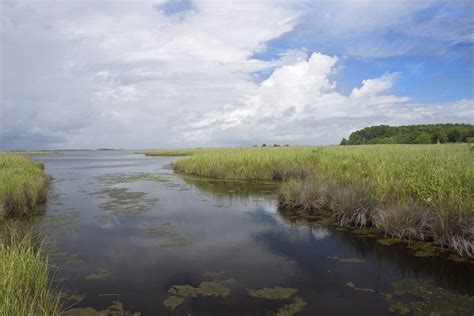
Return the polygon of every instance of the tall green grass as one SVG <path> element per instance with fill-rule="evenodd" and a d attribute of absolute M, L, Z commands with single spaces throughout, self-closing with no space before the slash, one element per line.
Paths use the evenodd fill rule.
<path fill-rule="evenodd" d="M 60 309 L 60 294 L 54 291 L 50 279 L 48 260 L 41 255 L 41 240 L 34 228 L 33 224 L 28 218 L 11 220 L 6 218 L 16 215 L 26 216 L 31 215 L 38 205 L 46 201 L 49 178 L 42 165 L 22 155 L 0 152 L 0 315 L 22 316 L 27 315 L 59 315 Z"/>
<path fill-rule="evenodd" d="M 215 178 L 248 180 L 263 179 L 280 179 L 285 180 L 281 188 L 280 201 L 282 205 L 289 207 L 299 207 L 313 210 L 324 209 L 333 211 L 341 224 L 376 226 L 387 234 L 402 238 L 419 239 L 433 241 L 452 247 L 462 253 L 474 253 L 474 152 L 465 144 L 448 144 L 446 145 L 375 145 L 353 146 L 311 147 L 202 149 L 189 157 L 178 159 L 174 164 L 175 170 L 183 173 Z"/>
<path fill-rule="evenodd" d="M 60 298 L 62 294 L 54 290 L 50 280 L 50 268 L 48 264 L 48 260 L 41 256 L 41 241 L 30 222 L 23 222 L 1 221 L 0 228 L 0 315 L 18 316 L 59 315 L 61 306 Z"/>
<path fill-rule="evenodd" d="M 0 219 L 12 215 L 24 215 L 32 211 L 39 204 L 45 202 L 47 195 L 47 189 L 50 177 L 44 171 L 44 167 L 40 164 L 24 156 L 10 153 L 0 152 Z"/>

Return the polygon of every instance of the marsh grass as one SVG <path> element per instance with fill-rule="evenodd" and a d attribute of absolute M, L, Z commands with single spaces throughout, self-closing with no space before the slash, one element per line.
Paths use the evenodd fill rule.
<path fill-rule="evenodd" d="M 144 153 L 147 156 L 190 156 L 200 151 L 200 149 L 163 149 L 161 150 L 152 151 Z"/>
<path fill-rule="evenodd" d="M 0 218 L 7 217 L 13 215 L 25 215 L 37 209 L 38 204 L 46 202 L 48 184 L 51 178 L 44 172 L 44 166 L 24 156 L 10 153 L 0 152 Z"/>
<path fill-rule="evenodd" d="M 431 241 L 455 250 L 462 254 L 474 254 L 474 153 L 467 144 L 448 144 L 444 145 L 376 145 L 313 147 L 246 148 L 202 149 L 189 152 L 191 156 L 178 159 L 173 165 L 175 170 L 182 173 L 229 180 L 283 180 L 278 198 L 282 206 L 310 211 L 324 211 L 332 213 L 335 220 L 341 225 L 374 226 L 387 235 L 405 239 Z"/>
<path fill-rule="evenodd" d="M 1 221 L 0 228 L 0 315 L 24 316 L 43 315 L 59 315 L 61 306 L 61 293 L 54 290 L 50 276 L 50 268 L 47 258 L 42 257 L 41 248 L 41 239 L 29 221 L 24 222 Z"/>

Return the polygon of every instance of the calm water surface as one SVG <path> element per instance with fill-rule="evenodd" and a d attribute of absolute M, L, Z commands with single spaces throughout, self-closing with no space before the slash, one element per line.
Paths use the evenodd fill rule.
<path fill-rule="evenodd" d="M 105 309 L 115 301 L 121 302 L 126 310 L 148 315 L 274 315 L 278 309 L 293 301 L 255 298 L 248 295 L 248 290 L 278 287 L 298 289 L 297 295 L 307 303 L 297 315 L 390 315 L 387 302 L 381 292 L 392 293 L 392 282 L 406 278 L 432 282 L 436 285 L 468 295 L 474 295 L 474 265 L 440 258 L 417 258 L 404 245 L 383 246 L 373 238 L 363 238 L 289 214 L 278 209 L 274 183 L 252 183 L 212 181 L 175 175 L 169 165 L 175 158 L 149 157 L 125 151 L 67 152 L 63 155 L 38 157 L 54 180 L 51 187 L 47 213 L 42 219 L 42 226 L 50 237 L 48 245 L 52 260 L 58 267 L 59 286 L 69 294 L 80 295 L 70 301 L 71 307 Z M 226 284 L 231 293 L 224 297 L 199 295 L 185 300 L 173 311 L 162 303 L 170 296 L 169 289 L 174 285 L 190 285 L 196 287 L 203 281 L 230 280 Z M 375 291 L 353 290 L 347 282 L 352 282 L 358 287 Z"/>

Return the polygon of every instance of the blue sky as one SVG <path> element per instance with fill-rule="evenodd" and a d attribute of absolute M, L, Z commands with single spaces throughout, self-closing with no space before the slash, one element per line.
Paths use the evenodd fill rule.
<path fill-rule="evenodd" d="M 255 58 L 266 60 L 274 59 L 289 49 L 297 47 L 302 48 L 309 52 L 315 51 L 344 57 L 342 68 L 337 77 L 339 88 L 342 92 L 347 93 L 365 78 L 376 78 L 387 72 L 399 72 L 400 76 L 391 91 L 409 96 L 423 103 L 454 101 L 464 98 L 474 99 L 474 48 L 473 44 L 474 2 L 470 1 L 430 2 L 426 2 L 426 7 L 412 12 L 406 22 L 373 29 L 360 33 L 354 30 L 355 35 L 346 37 L 336 34 L 328 35 L 323 29 L 320 33 L 318 27 L 322 25 L 315 21 L 325 14 L 320 10 L 322 2 L 312 1 L 300 5 L 304 10 L 303 16 L 295 29 L 267 43 L 266 50 L 255 54 Z M 401 52 L 396 49 L 366 54 L 360 51 L 355 52 L 351 50 L 356 42 L 370 42 L 374 40 L 384 47 L 406 47 Z M 421 24 L 429 25 L 435 34 L 411 33 L 404 30 L 404 26 L 415 27 Z M 452 34 L 436 36 L 437 32 L 448 29 Z M 259 79 L 263 80 L 270 74 L 267 70 Z M 467 35 L 465 40 L 458 40 L 460 35 Z M 374 11 L 378 10 L 377 6 L 369 3 Z"/>
<path fill-rule="evenodd" d="M 368 126 L 382 124 L 474 123 L 474 46 L 474 2 L 470 0 L 299 0 L 295 1 L 261 0 L 220 1 L 216 0 L 66 1 L 10 1 L 0 1 L 1 27 L 1 66 L 0 149 L 98 148 L 103 147 L 138 148 L 216 146 L 246 146 L 262 143 L 287 143 L 293 145 L 335 144 L 355 130 Z"/>

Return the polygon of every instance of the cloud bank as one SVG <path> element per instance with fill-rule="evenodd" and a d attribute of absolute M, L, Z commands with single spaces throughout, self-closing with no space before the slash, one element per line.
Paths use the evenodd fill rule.
<path fill-rule="evenodd" d="M 374 124 L 402 124 L 440 122 L 474 122 L 474 102 L 469 99 L 437 104 L 420 104 L 406 96 L 393 94 L 389 91 L 403 73 L 386 73 L 379 77 L 365 79 L 348 94 L 341 93 L 335 78 L 344 66 L 344 58 L 294 47 L 286 49 L 275 58 L 264 60 L 254 56 L 267 51 L 269 42 L 289 34 L 303 25 L 306 14 L 301 5 L 291 6 L 287 3 L 264 0 L 222 3 L 217 1 L 144 1 L 128 2 L 106 1 L 55 1 L 27 2 L 7 1 L 1 2 L 1 147 L 9 149 L 50 148 L 86 148 L 109 147 L 132 148 L 247 145 L 263 143 L 318 144 L 336 143 L 355 129 Z M 361 32 L 371 27 L 362 24 Z M 335 37 L 344 32 L 335 30 Z"/>

